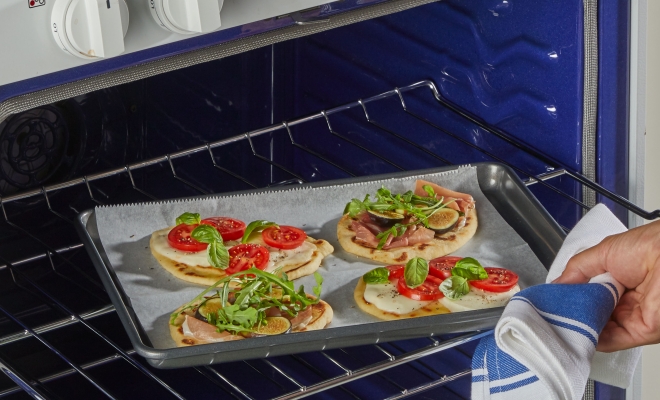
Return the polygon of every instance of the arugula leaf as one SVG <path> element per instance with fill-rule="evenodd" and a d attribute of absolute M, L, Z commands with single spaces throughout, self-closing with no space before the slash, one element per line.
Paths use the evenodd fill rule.
<path fill-rule="evenodd" d="M 228 250 L 223 243 L 218 241 L 215 241 L 210 243 L 207 249 L 207 258 L 211 266 L 224 270 L 228 268 L 230 259 L 230 256 Z"/>
<path fill-rule="evenodd" d="M 317 285 L 313 287 L 313 291 L 316 297 L 320 297 L 322 289 L 323 277 L 317 272 L 315 272 L 314 275 L 315 280 Z"/>
<path fill-rule="evenodd" d="M 203 243 L 209 243 L 218 242 L 223 243 L 221 236 L 217 230 L 213 227 L 209 225 L 200 225 L 194 229 L 191 233 L 191 237 L 196 240 Z"/>
<path fill-rule="evenodd" d="M 215 324 L 219 331 L 227 331 L 231 333 L 250 332 L 254 332 L 253 327 L 259 319 L 259 313 L 257 309 L 251 307 L 243 308 L 237 304 L 233 304 L 218 310 L 217 317 Z"/>
<path fill-rule="evenodd" d="M 176 218 L 176 225 L 185 224 L 191 225 L 198 224 L 201 222 L 201 218 L 199 213 L 193 213 L 185 212 Z"/>
<path fill-rule="evenodd" d="M 264 220 L 257 220 L 252 222 L 247 226 L 243 236 L 240 243 L 247 243 L 249 239 L 251 234 L 255 231 L 260 232 L 264 230 L 269 227 L 276 226 L 274 227 L 280 226 L 273 222 L 268 221 Z"/>
<path fill-rule="evenodd" d="M 435 198 L 435 192 L 433 188 L 429 185 L 423 185 L 423 187 L 424 191 L 428 194 L 430 198 Z"/>
<path fill-rule="evenodd" d="M 379 267 L 370 271 L 363 275 L 363 279 L 366 284 L 384 284 L 389 283 L 389 270 L 384 267 Z"/>
<path fill-rule="evenodd" d="M 365 203 L 357 199 L 352 199 L 351 202 L 347 203 L 347 204 L 344 210 L 343 214 L 347 214 L 351 217 L 355 217 L 358 214 L 366 209 Z"/>
<path fill-rule="evenodd" d="M 450 299 L 456 300 L 468 293 L 470 289 L 469 290 L 468 280 L 460 276 L 451 276 L 443 281 L 440 286 L 440 289 L 445 296 Z"/>
<path fill-rule="evenodd" d="M 407 262 L 404 271 L 404 275 L 405 281 L 407 286 L 411 288 L 415 288 L 423 284 L 427 277 L 429 272 L 429 267 L 428 263 L 424 258 L 416 257 Z"/>
<path fill-rule="evenodd" d="M 486 271 L 476 259 L 470 257 L 466 257 L 458 261 L 455 266 L 451 271 L 453 276 L 459 276 L 464 278 L 468 280 L 483 280 L 488 278 L 488 274 Z"/>

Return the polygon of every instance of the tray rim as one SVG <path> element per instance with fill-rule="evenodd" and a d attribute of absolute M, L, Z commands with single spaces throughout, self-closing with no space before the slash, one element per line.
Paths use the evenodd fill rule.
<path fill-rule="evenodd" d="M 355 337 L 368 337 L 367 343 L 364 339 L 354 344 L 370 343 L 411 338 L 408 331 L 425 328 L 424 332 L 428 332 L 430 327 L 441 325 L 445 327 L 454 325 L 459 329 L 443 329 L 439 334 L 467 331 L 461 325 L 474 324 L 473 330 L 489 329 L 493 327 L 503 311 L 503 307 L 393 321 L 383 321 L 300 333 L 278 337 L 275 344 L 272 343 L 273 338 L 254 338 L 248 341 L 241 341 L 162 349 L 153 348 L 144 333 L 145 339 L 141 335 L 142 327 L 127 300 L 128 296 L 124 292 L 110 265 L 104 259 L 105 253 L 99 240 L 98 248 L 87 228 L 87 223 L 95 214 L 95 209 L 87 209 L 76 216 L 76 228 L 94 265 L 136 352 L 147 359 L 154 367 L 174 368 L 178 366 L 159 365 L 163 362 L 207 355 L 243 353 L 258 349 L 267 350 L 265 357 L 270 356 L 273 348 L 313 342 L 319 343 L 317 350 L 346 346 L 337 342 Z M 296 185 L 294 189 L 318 188 L 360 182 L 365 182 L 450 171 L 468 167 L 484 168 L 493 167 L 504 170 L 512 180 L 525 194 L 562 240 L 566 234 L 513 171 L 509 166 L 494 162 L 481 162 L 472 164 L 456 165 L 417 170 L 333 180 Z M 185 201 L 203 198 L 222 197 L 269 192 L 292 190 L 291 185 L 282 187 L 255 189 L 154 201 L 122 204 L 116 206 L 136 204 L 153 204 L 175 201 Z M 212 363 L 232 362 L 235 358 L 215 361 L 215 356 Z M 451 321 L 441 321 L 449 315 L 453 316 Z M 417 336 L 434 336 L 433 332 Z M 293 354 L 295 350 L 285 352 L 280 354 Z M 398 333 L 406 337 L 393 337 Z M 304 349 L 297 352 L 310 350 Z"/>

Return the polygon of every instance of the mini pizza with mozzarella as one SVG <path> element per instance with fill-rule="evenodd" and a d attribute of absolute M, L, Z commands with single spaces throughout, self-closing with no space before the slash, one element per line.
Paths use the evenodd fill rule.
<path fill-rule="evenodd" d="M 284 276 L 280 277 L 252 267 L 244 271 L 225 277 L 214 284 L 188 303 L 180 307 L 170 315 L 169 326 L 170 334 L 178 347 L 182 347 L 247 339 L 256 337 L 277 335 L 323 329 L 333 320 L 333 310 L 328 303 L 320 299 L 321 289 L 323 280 L 318 273 L 314 273 L 317 285 L 313 289 L 314 295 L 302 293 L 300 289 L 294 291 L 294 285 Z"/>
<path fill-rule="evenodd" d="M 358 306 L 365 312 L 385 320 L 393 320 L 505 306 L 511 297 L 520 291 L 517 274 L 507 269 L 501 268 L 482 267 L 478 261 L 473 258 L 451 257 L 440 257 L 429 261 L 419 258 L 412 259 L 405 265 L 394 265 L 376 268 L 360 278 L 354 292 L 354 298 Z"/>
<path fill-rule="evenodd" d="M 431 259 L 445 255 L 455 251 L 469 241 L 476 233 L 478 222 L 474 199 L 471 195 L 449 190 L 431 182 L 416 180 L 415 189 L 402 194 L 394 194 L 385 187 L 379 189 L 373 199 L 368 194 L 364 200 L 354 199 L 346 206 L 343 217 L 339 221 L 337 228 L 338 241 L 345 250 L 356 255 L 389 264 L 404 263 L 415 257 Z"/>
<path fill-rule="evenodd" d="M 326 240 L 310 238 L 303 230 L 295 227 L 280 225 L 271 222 L 259 220 L 246 225 L 243 221 L 227 217 L 214 217 L 201 220 L 199 214 L 185 213 L 177 218 L 176 225 L 153 232 L 150 241 L 150 247 L 152 254 L 162 267 L 176 277 L 189 282 L 205 285 L 209 285 L 229 275 L 252 267 L 269 272 L 279 274 L 286 273 L 289 279 L 295 279 L 312 274 L 319 268 L 324 258 L 333 252 L 334 248 Z"/>

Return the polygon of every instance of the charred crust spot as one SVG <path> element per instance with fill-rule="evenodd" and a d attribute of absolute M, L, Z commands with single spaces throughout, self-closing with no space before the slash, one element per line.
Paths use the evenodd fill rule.
<path fill-rule="evenodd" d="M 174 267 L 178 267 L 177 268 L 182 266 L 182 264 L 178 263 L 173 264 L 176 266 Z"/>
<path fill-rule="evenodd" d="M 416 313 L 412 313 L 408 315 L 411 317 L 415 317 L 418 315 Z"/>
<path fill-rule="evenodd" d="M 370 249 L 370 253 L 373 254 L 375 253 L 375 249 Z"/>
<path fill-rule="evenodd" d="M 430 246 L 431 245 L 427 243 L 423 243 L 418 245 L 418 249 L 421 251 L 425 249 L 425 248 Z"/>
<path fill-rule="evenodd" d="M 179 267 L 178 270 L 181 271 L 181 272 L 186 270 L 186 268 L 184 267 Z"/>
<path fill-rule="evenodd" d="M 184 274 L 187 276 L 200 276 L 193 272 L 188 272 Z"/>
<path fill-rule="evenodd" d="M 182 339 L 182 343 L 189 345 L 194 345 L 195 343 L 195 341 L 191 339 Z"/>
<path fill-rule="evenodd" d="M 183 334 L 183 330 L 182 326 L 179 326 L 177 330 L 179 333 Z"/>
<path fill-rule="evenodd" d="M 351 238 L 351 240 L 352 242 L 358 244 L 359 246 L 359 243 L 357 241 L 355 236 Z"/>
<path fill-rule="evenodd" d="M 319 245 L 323 244 L 324 240 L 319 239 L 315 241 L 314 240 L 314 244 Z"/>
<path fill-rule="evenodd" d="M 454 241 L 456 239 L 456 235 L 452 235 L 445 237 L 441 236 L 437 236 L 436 239 L 444 241 Z"/>
<path fill-rule="evenodd" d="M 406 261 L 408 257 L 407 252 L 403 252 L 400 256 L 395 259 L 395 261 L 400 262 Z"/>

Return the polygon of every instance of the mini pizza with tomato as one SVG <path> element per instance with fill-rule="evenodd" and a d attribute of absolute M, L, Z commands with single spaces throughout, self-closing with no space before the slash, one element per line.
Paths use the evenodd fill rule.
<path fill-rule="evenodd" d="M 360 309 L 381 319 L 393 320 L 505 306 L 511 297 L 520 291 L 517 274 L 507 269 L 501 268 L 482 267 L 478 261 L 469 257 L 465 258 L 448 256 L 427 261 L 421 258 L 414 258 L 404 265 L 393 265 L 374 269 L 360 278 L 354 292 L 354 298 Z"/>
<path fill-rule="evenodd" d="M 394 194 L 385 187 L 380 188 L 373 199 L 368 195 L 363 200 L 353 199 L 345 208 L 344 215 L 339 221 L 337 229 L 338 241 L 345 250 L 352 254 L 388 264 L 404 263 L 415 257 L 431 259 L 454 252 L 470 240 L 476 232 L 478 223 L 474 199 L 471 195 L 453 191 L 427 181 L 417 180 L 415 189 L 402 194 Z"/>
<path fill-rule="evenodd" d="M 332 321 L 333 311 L 329 304 L 320 299 L 323 278 L 315 271 L 316 285 L 313 289 L 314 295 L 306 294 L 302 286 L 296 291 L 293 284 L 285 275 L 281 277 L 255 268 L 250 268 L 244 271 L 227 276 L 212 285 L 188 303 L 180 307 L 170 316 L 169 325 L 170 334 L 178 347 L 241 340 L 254 337 L 278 335 L 322 329 Z"/>
<path fill-rule="evenodd" d="M 268 272 L 279 274 L 286 273 L 289 279 L 294 279 L 314 273 L 319 267 L 323 259 L 335 250 L 326 240 L 310 238 L 302 229 L 261 220 L 252 222 L 247 225 L 242 221 L 227 217 L 216 217 L 201 219 L 198 213 L 184 213 L 176 219 L 176 225 L 153 232 L 150 241 L 150 247 L 152 254 L 163 268 L 178 278 L 187 281 L 204 285 L 210 285 L 227 276 L 253 267 Z"/>

